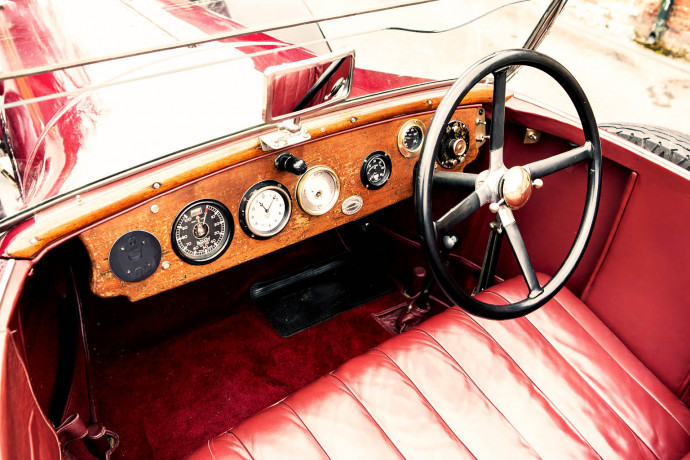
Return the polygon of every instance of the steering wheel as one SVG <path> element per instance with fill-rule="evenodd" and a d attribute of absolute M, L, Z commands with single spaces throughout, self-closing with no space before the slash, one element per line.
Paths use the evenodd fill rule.
<path fill-rule="evenodd" d="M 551 58 L 535 51 L 519 49 L 497 52 L 477 62 L 454 83 L 439 105 L 430 124 L 415 177 L 415 201 L 422 248 L 431 271 L 444 292 L 452 302 L 472 314 L 493 319 L 510 319 L 528 314 L 546 303 L 563 287 L 573 272 L 582 256 L 590 238 L 597 213 L 601 184 L 601 148 L 596 121 L 586 96 L 574 77 L 560 64 Z M 583 128 L 585 140 L 583 145 L 545 159 L 507 169 L 503 160 L 505 117 L 506 81 L 507 70 L 513 66 L 527 66 L 541 70 L 556 80 L 569 96 L 576 109 Z M 454 279 L 440 256 L 441 241 L 448 232 L 483 205 L 489 205 L 492 212 L 496 212 L 515 256 L 529 292 L 523 300 L 505 305 L 488 304 L 478 300 L 463 290 Z M 528 202 L 534 181 L 583 161 L 588 161 L 588 179 L 585 206 L 576 237 L 565 259 L 555 275 L 542 287 L 539 282 L 513 213 Z M 493 96 L 489 142 L 490 146 L 489 169 L 479 174 L 442 171 L 434 171 L 437 155 L 443 147 L 442 137 L 446 127 L 459 103 L 475 85 L 490 74 L 493 74 Z M 432 187 L 435 180 L 457 188 L 474 189 L 471 193 L 436 221 L 432 216 Z"/>

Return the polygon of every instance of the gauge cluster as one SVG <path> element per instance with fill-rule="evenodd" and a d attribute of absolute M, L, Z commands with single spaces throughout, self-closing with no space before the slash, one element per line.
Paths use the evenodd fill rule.
<path fill-rule="evenodd" d="M 414 166 L 422 149 L 431 112 L 411 118 L 395 119 L 329 135 L 283 151 L 258 156 L 249 144 L 244 157 L 250 160 L 229 164 L 225 169 L 180 186 L 131 209 L 83 233 L 80 237 L 88 250 L 93 265 L 92 288 L 95 294 L 107 297 L 122 295 L 137 300 L 237 265 L 370 214 L 412 196 Z M 457 117 L 446 137 L 454 157 L 445 158 L 445 165 L 464 164 L 476 157 L 475 124 L 477 108 L 458 110 Z"/>

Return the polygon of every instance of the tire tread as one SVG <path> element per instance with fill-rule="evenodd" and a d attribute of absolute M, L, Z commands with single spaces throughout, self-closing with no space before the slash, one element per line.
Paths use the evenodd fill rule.
<path fill-rule="evenodd" d="M 631 142 L 658 156 L 667 160 L 687 170 L 690 170 L 690 136 L 677 131 L 657 126 L 653 126 L 631 123 L 603 123 L 599 127 Z"/>

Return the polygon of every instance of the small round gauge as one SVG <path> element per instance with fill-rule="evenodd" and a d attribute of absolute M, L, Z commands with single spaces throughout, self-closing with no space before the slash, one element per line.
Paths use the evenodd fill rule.
<path fill-rule="evenodd" d="M 253 238 L 266 239 L 278 234 L 286 225 L 290 218 L 292 209 L 292 199 L 287 189 L 281 183 L 270 180 L 266 180 L 253 185 L 243 196 L 240 203 L 238 219 L 241 227 L 247 235 Z"/>
<path fill-rule="evenodd" d="M 208 199 L 204 199 L 189 204 L 179 213 L 174 222 L 171 235 L 172 246 L 177 255 L 186 262 L 192 264 L 204 264 L 212 262 L 223 254 L 231 242 L 234 231 L 234 222 L 228 209 L 220 202 Z"/>
<path fill-rule="evenodd" d="M 421 152 L 421 148 L 423 144 L 425 132 L 425 126 L 420 120 L 412 119 L 404 123 L 400 129 L 398 135 L 398 147 L 401 154 L 406 157 L 410 158 L 416 156 Z"/>
<path fill-rule="evenodd" d="M 374 190 L 379 189 L 385 185 L 391 176 L 392 166 L 390 157 L 384 151 L 377 151 L 368 155 L 364 161 L 360 173 L 360 177 L 362 182 L 367 189 Z"/>
<path fill-rule="evenodd" d="M 325 166 L 316 166 L 307 170 L 301 177 L 297 185 L 297 201 L 304 212 L 313 216 L 321 215 L 329 211 L 335 204 L 339 196 L 340 190 L 340 185 L 339 180 L 334 171 Z"/>

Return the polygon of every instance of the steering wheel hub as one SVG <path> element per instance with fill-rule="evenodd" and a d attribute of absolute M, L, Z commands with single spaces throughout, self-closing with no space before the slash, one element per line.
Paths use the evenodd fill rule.
<path fill-rule="evenodd" d="M 531 196 L 532 188 L 532 181 L 529 173 L 523 166 L 516 166 L 509 169 L 503 177 L 500 186 L 500 194 L 508 207 L 514 210 L 518 209 L 525 205 Z"/>

